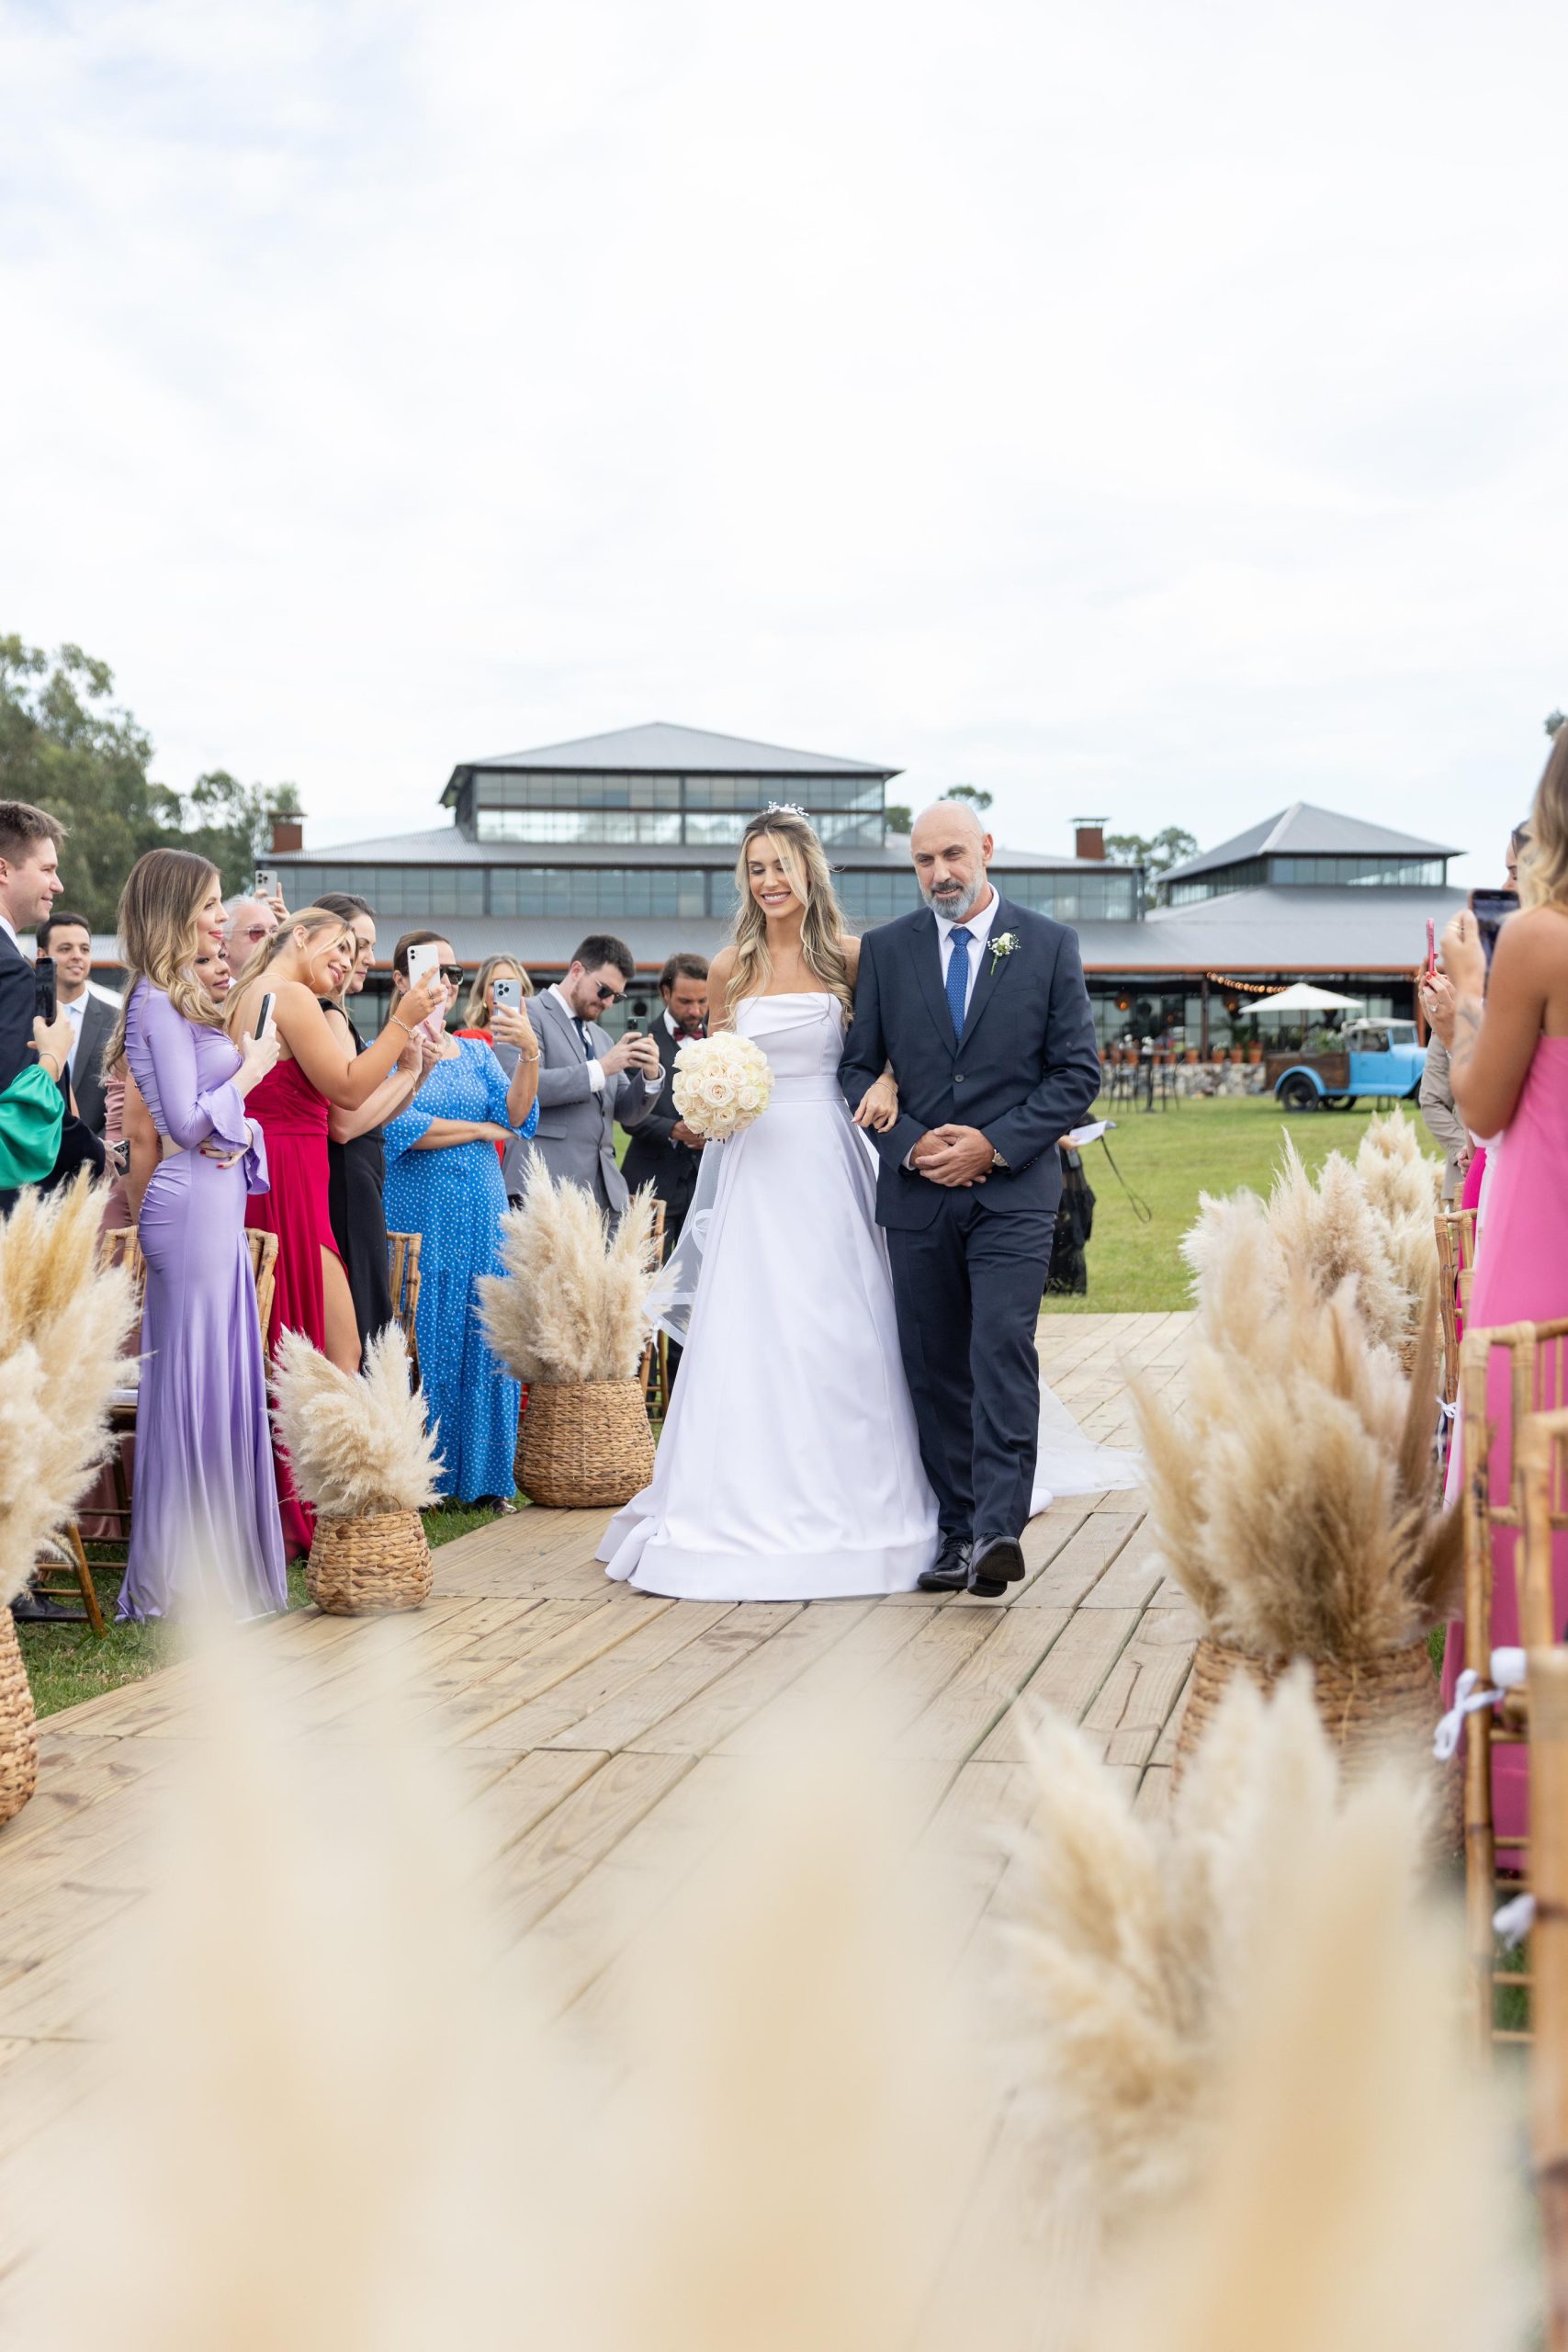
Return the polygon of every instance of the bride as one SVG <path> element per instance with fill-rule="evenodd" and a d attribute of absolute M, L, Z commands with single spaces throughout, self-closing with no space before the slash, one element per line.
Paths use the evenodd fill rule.
<path fill-rule="evenodd" d="M 909 1590 L 937 1556 L 937 1510 L 923 1467 L 901 1356 L 886 1247 L 874 1216 L 875 1161 L 856 1126 L 886 1128 L 897 1116 L 897 1087 L 885 1075 L 852 1118 L 837 1079 L 858 965 L 859 942 L 846 933 L 822 845 L 803 814 L 776 807 L 750 822 L 739 848 L 735 940 L 714 959 L 709 986 L 713 1028 L 734 1027 L 761 1048 L 775 1075 L 770 1107 L 735 1140 L 705 1148 L 696 1197 L 660 1289 L 660 1320 L 685 1348 L 651 1483 L 612 1522 L 599 1554 L 612 1578 L 677 1598 L 799 1600 Z M 1082 1438 L 1066 1408 L 1046 1397 L 1043 1424 L 1055 1486 L 1094 1491 L 1129 1482 L 1128 1456 L 1105 1453 Z M 1033 1509 L 1048 1505 L 1051 1492 L 1036 1487 Z"/>

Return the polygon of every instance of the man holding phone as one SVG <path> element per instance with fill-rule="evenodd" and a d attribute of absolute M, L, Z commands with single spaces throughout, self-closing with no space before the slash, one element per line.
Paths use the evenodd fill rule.
<path fill-rule="evenodd" d="M 615 1220 L 629 1202 L 629 1189 L 615 1159 L 614 1130 L 616 1123 L 633 1132 L 642 1124 L 663 1084 L 663 1069 L 655 1040 L 629 1030 L 615 1043 L 603 1025 L 603 1014 L 624 997 L 635 973 L 635 960 L 626 944 L 610 935 L 593 934 L 581 943 L 564 978 L 534 1000 L 534 1023 L 541 1055 L 538 1089 L 539 1122 L 535 1142 L 554 1182 L 570 1181 L 586 1190 Z"/>

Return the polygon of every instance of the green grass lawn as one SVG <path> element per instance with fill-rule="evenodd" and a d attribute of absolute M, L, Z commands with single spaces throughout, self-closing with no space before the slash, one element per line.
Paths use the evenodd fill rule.
<path fill-rule="evenodd" d="M 1372 1109 L 1286 1114 L 1271 1098 L 1189 1100 L 1151 1114 L 1121 1104 L 1109 1147 L 1128 1183 L 1154 1213 L 1151 1224 L 1138 1221 L 1099 1143 L 1084 1153 L 1085 1173 L 1096 1196 L 1093 1236 L 1087 1253 L 1089 1293 L 1084 1298 L 1049 1297 L 1047 1313 L 1153 1312 L 1185 1308 L 1191 1303 L 1178 1244 L 1196 1216 L 1200 1193 L 1226 1193 L 1243 1186 L 1267 1193 L 1281 1151 L 1281 1131 L 1287 1127 L 1311 1173 L 1336 1147 L 1353 1155 L 1370 1121 Z"/>
<path fill-rule="evenodd" d="M 113 1622 L 122 1572 L 103 1561 L 104 1546 L 88 1546 L 95 1584 L 108 1630 L 101 1639 L 85 1623 L 17 1627 L 37 1713 L 40 1719 L 143 1677 L 178 1655 L 178 1630 L 160 1623 L 118 1625 Z M 433 1550 L 491 1521 L 495 1511 L 454 1505 L 427 1511 L 423 1518 Z M 306 1606 L 303 1563 L 288 1569 L 290 1608 Z M 74 1603 L 62 1589 L 55 1595 L 67 1607 Z"/>

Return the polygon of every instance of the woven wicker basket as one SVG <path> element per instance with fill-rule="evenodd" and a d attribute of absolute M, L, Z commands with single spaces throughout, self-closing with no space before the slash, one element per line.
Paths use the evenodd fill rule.
<path fill-rule="evenodd" d="M 341 1521 L 319 1520 L 306 1570 L 307 1595 L 324 1613 L 367 1615 L 419 1608 L 431 1594 L 434 1568 L 421 1515 L 411 1510 Z"/>
<path fill-rule="evenodd" d="M 1431 1758 L 1431 1738 L 1442 1709 L 1437 1679 L 1425 1638 L 1349 1667 L 1322 1661 L 1314 1665 L 1315 1703 L 1347 1784 L 1353 1785 L 1391 1761 L 1433 1773 L 1438 1800 L 1433 1839 L 1447 1853 L 1457 1840 L 1459 1782 L 1451 1772 L 1440 1778 Z M 1255 1657 L 1204 1634 L 1198 1645 L 1175 1756 L 1176 1781 L 1199 1745 L 1232 1675 L 1242 1671 L 1269 1693 L 1293 1661 Z"/>
<path fill-rule="evenodd" d="M 567 1509 L 616 1506 L 627 1501 L 651 1480 L 656 1450 L 638 1379 L 531 1386 L 519 1430 L 516 1462 L 517 1486 L 532 1501 L 544 1507 Z"/>
<path fill-rule="evenodd" d="M 39 1740 L 33 1702 L 9 1607 L 0 1608 L 0 1825 L 18 1814 L 36 1790 L 39 1770 Z"/>

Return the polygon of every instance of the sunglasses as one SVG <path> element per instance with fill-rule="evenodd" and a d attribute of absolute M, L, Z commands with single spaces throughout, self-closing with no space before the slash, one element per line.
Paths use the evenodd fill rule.
<path fill-rule="evenodd" d="M 464 978 L 464 967 L 457 964 L 449 964 L 437 967 L 439 976 L 454 988 L 460 985 Z"/>
<path fill-rule="evenodd" d="M 238 936 L 258 943 L 273 936 L 273 927 L 255 924 L 244 930 Z"/>
<path fill-rule="evenodd" d="M 595 983 L 594 987 L 596 995 L 601 1005 L 607 1006 L 621 1003 L 625 999 L 625 991 L 602 983 Z"/>

